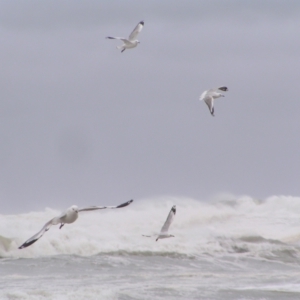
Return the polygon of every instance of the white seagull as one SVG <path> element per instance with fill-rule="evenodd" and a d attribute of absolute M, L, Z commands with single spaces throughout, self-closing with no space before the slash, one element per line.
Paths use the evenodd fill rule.
<path fill-rule="evenodd" d="M 224 86 L 222 87 L 216 88 L 208 90 L 202 93 L 200 97 L 200 100 L 204 100 L 208 107 L 212 116 L 214 116 L 214 100 L 220 97 L 226 97 L 221 93 L 217 91 L 228 91 L 228 88 Z"/>
<path fill-rule="evenodd" d="M 144 26 L 144 21 L 140 21 L 131 33 L 128 38 L 128 39 L 121 37 L 113 37 L 109 36 L 105 38 L 110 39 L 115 39 L 122 40 L 123 42 L 123 44 L 119 46 L 116 47 L 122 51 L 120 52 L 124 52 L 127 49 L 133 48 L 137 46 L 140 42 L 137 40 L 136 39 L 137 35 L 140 33 Z"/>
<path fill-rule="evenodd" d="M 167 218 L 156 240 L 157 242 L 160 239 L 168 238 L 170 237 L 174 237 L 173 235 L 169 234 L 168 233 L 169 228 L 171 224 L 173 221 L 174 217 L 176 213 L 176 206 L 174 205 L 171 209 Z M 146 235 L 142 235 L 146 237 L 152 237 L 147 235 Z"/>
<path fill-rule="evenodd" d="M 80 209 L 75 205 L 74 205 L 70 207 L 63 213 L 59 216 L 54 218 L 47 222 L 41 230 L 22 244 L 19 248 L 20 249 L 26 248 L 34 243 L 43 236 L 44 233 L 49 230 L 52 225 L 54 225 L 61 224 L 59 228 L 60 229 L 65 225 L 63 224 L 68 224 L 72 223 L 76 221 L 78 217 L 78 213 L 84 211 L 89 211 L 103 209 L 112 209 L 125 207 L 132 203 L 134 201 L 132 200 L 128 201 L 128 202 L 121 204 L 117 206 L 91 206 L 86 208 L 82 208 Z"/>

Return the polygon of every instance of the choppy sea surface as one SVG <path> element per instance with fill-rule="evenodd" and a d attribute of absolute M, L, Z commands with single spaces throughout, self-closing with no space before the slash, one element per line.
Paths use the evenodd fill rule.
<path fill-rule="evenodd" d="M 187 198 L 165 197 L 136 201 L 128 207 L 117 210 L 107 210 L 81 213 L 77 221 L 59 230 L 59 226 L 54 226 L 38 241 L 28 248 L 19 250 L 18 246 L 42 228 L 47 221 L 61 212 L 47 207 L 44 211 L 15 215 L 0 215 L 0 299 L 125 299 L 217 299 L 223 300 L 284 299 L 300 299 L 300 197 L 276 196 L 258 200 L 247 196 L 239 197 L 225 195 L 214 201 L 204 202 Z M 154 234 L 159 232 L 173 204 L 177 206 L 177 213 L 169 232 L 176 237 L 157 241 L 154 238 L 144 238 L 143 234 Z"/>

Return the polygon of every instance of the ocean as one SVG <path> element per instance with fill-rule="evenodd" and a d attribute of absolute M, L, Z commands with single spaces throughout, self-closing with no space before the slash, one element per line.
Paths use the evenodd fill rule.
<path fill-rule="evenodd" d="M 52 226 L 39 241 L 25 249 L 19 250 L 18 246 L 41 229 L 46 222 L 55 216 L 60 215 L 60 211 L 50 208 L 37 212 L 32 212 L 16 215 L 0 215 L 0 300 L 25 299 L 119 299 L 208 299 L 220 300 L 287 299 L 300 299 L 300 198 L 289 196 L 274 196 L 264 199 L 255 199 L 249 196 L 221 195 L 210 201 L 202 201 L 181 197 L 160 197 L 134 201 L 130 206 L 116 210 L 105 210 L 89 212 L 82 212 L 76 222 L 65 226 L 60 230 L 58 226 Z M 159 232 L 173 204 L 178 208 L 169 232 L 176 237 L 155 241 L 155 233 Z M 150 238 L 143 237 L 142 234 L 154 236 Z"/>

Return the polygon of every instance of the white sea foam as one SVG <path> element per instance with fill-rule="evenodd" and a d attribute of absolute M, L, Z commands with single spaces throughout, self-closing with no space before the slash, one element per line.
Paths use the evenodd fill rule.
<path fill-rule="evenodd" d="M 275 196 L 262 200 L 254 199 L 248 196 L 236 197 L 227 195 L 219 197 L 217 201 L 200 201 L 188 198 L 168 197 L 153 198 L 135 201 L 132 205 L 121 210 L 105 211 L 82 213 L 75 224 L 65 225 L 60 231 L 58 226 L 53 226 L 41 239 L 31 246 L 22 250 L 17 249 L 23 242 L 35 233 L 50 219 L 61 212 L 48 208 L 41 212 L 34 212 L 18 215 L 2 215 L 0 219 L 0 258 L 38 257 L 56 255 L 71 255 L 89 256 L 104 253 L 151 255 L 184 255 L 188 256 L 240 254 L 270 258 L 276 256 L 278 252 L 284 257 L 298 257 L 300 253 L 298 246 L 300 239 L 300 198 L 287 196 Z M 155 238 L 144 238 L 141 234 L 152 234 L 159 231 L 172 205 L 177 205 L 177 214 L 169 231 L 176 237 L 155 242 Z"/>
<path fill-rule="evenodd" d="M 211 201 L 200 201 L 186 198 L 166 197 L 138 200 L 128 207 L 118 210 L 83 213 L 74 224 L 66 225 L 59 231 L 59 226 L 54 226 L 38 241 L 29 247 L 19 251 L 18 246 L 39 229 L 47 221 L 60 212 L 52 209 L 19 215 L 2 215 L 0 219 L 0 272 L 0 299 L 142 299 L 212 299 L 216 300 L 247 299 L 299 299 L 299 288 L 300 198 L 281 196 L 259 200 L 247 196 L 237 197 L 230 195 L 222 195 Z M 170 209 L 175 204 L 177 209 L 176 215 L 169 232 L 176 237 L 155 242 L 155 238 L 143 238 L 142 234 L 152 234 L 159 231 Z"/>

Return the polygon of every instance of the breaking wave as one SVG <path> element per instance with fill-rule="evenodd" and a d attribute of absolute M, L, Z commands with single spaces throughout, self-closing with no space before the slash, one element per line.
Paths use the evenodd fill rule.
<path fill-rule="evenodd" d="M 203 202 L 194 199 L 179 197 L 162 197 L 136 201 L 130 206 L 122 209 L 81 213 L 78 219 L 74 224 L 66 225 L 59 231 L 59 226 L 53 226 L 41 239 L 31 246 L 22 250 L 17 249 L 22 243 L 42 228 L 47 221 L 61 212 L 47 207 L 44 211 L 15 215 L 1 215 L 0 222 L 0 258 L 27 258 L 60 255 L 77 255 L 81 256 L 108 255 L 131 256 L 129 255 L 185 257 L 191 259 L 203 256 L 226 256 L 235 255 L 286 262 L 294 262 L 300 257 L 300 220 L 298 211 L 300 211 L 300 197 L 275 196 L 262 200 L 254 199 L 248 196 L 237 197 L 224 195 L 213 201 Z M 155 242 L 155 236 L 148 238 L 142 237 L 143 233 L 151 235 L 159 232 L 165 220 L 170 209 L 173 205 L 177 205 L 177 213 L 169 232 L 176 237 Z"/>

